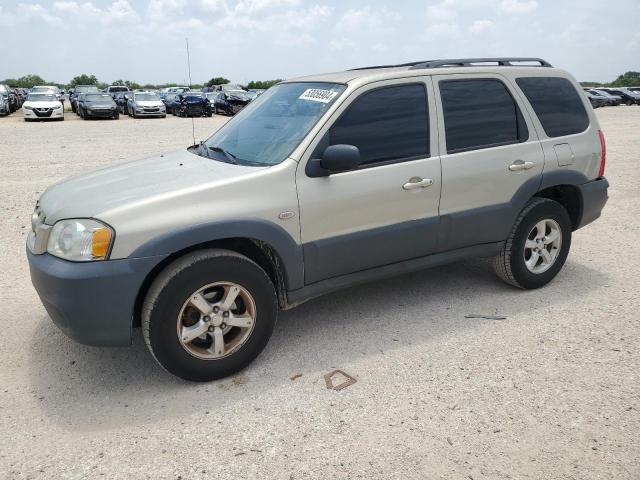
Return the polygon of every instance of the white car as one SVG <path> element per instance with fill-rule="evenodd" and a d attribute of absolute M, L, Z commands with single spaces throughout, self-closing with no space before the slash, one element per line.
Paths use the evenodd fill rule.
<path fill-rule="evenodd" d="M 24 121 L 37 120 L 56 119 L 62 121 L 64 120 L 64 110 L 62 102 L 57 97 L 54 93 L 30 93 L 22 106 Z"/>

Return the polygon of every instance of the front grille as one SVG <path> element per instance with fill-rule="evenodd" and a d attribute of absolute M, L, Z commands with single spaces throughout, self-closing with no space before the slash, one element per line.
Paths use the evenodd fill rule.
<path fill-rule="evenodd" d="M 115 110 L 111 109 L 94 109 L 90 111 L 90 115 L 94 116 L 107 117 L 113 116 Z"/>
<path fill-rule="evenodd" d="M 34 113 L 39 117 L 49 117 L 52 115 L 53 109 L 51 108 L 34 108 Z"/>
<path fill-rule="evenodd" d="M 142 110 L 145 112 L 150 113 L 158 113 L 159 111 L 159 107 L 146 107 Z"/>

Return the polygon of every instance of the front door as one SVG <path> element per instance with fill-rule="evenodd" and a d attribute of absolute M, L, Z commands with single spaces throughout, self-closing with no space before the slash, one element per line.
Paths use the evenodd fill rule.
<path fill-rule="evenodd" d="M 436 251 L 438 225 L 438 208 L 441 186 L 440 162 L 437 153 L 437 136 L 435 132 L 435 114 L 429 106 L 433 96 L 430 77 L 379 82 L 365 86 L 351 93 L 324 127 L 301 160 L 297 172 L 297 184 L 300 210 L 301 236 L 304 251 L 306 284 L 422 256 Z M 309 177 L 304 170 L 310 158 L 320 158 L 325 147 L 336 144 L 356 145 L 360 151 L 362 163 L 358 169 L 318 178 Z"/>

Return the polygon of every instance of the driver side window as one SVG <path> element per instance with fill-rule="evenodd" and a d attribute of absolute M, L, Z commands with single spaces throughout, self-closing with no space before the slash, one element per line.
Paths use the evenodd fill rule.
<path fill-rule="evenodd" d="M 429 127 L 426 90 L 424 84 L 409 84 L 379 88 L 362 94 L 353 102 L 329 130 L 329 145 L 344 144 L 355 145 L 360 151 L 363 166 L 404 161 L 429 157 Z"/>

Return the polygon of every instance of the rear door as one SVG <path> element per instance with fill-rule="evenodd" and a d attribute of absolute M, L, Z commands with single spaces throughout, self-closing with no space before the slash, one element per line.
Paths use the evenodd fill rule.
<path fill-rule="evenodd" d="M 443 251 L 479 244 L 504 241 L 523 203 L 538 190 L 544 165 L 544 156 L 531 120 L 518 103 L 518 95 L 506 78 L 495 74 L 434 76 L 438 109 L 443 186 L 440 206 L 441 226 L 438 250 Z"/>

